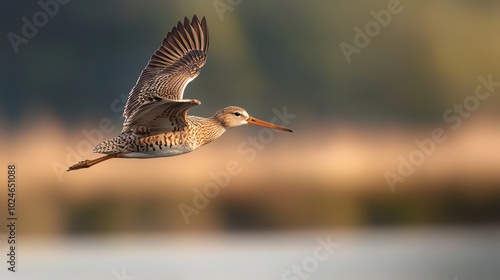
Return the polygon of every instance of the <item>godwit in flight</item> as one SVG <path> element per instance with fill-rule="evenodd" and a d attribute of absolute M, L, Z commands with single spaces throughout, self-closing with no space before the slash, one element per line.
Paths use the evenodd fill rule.
<path fill-rule="evenodd" d="M 147 158 L 175 156 L 190 152 L 218 138 L 229 128 L 249 124 L 292 132 L 290 129 L 262 121 L 250 116 L 244 109 L 234 106 L 230 106 L 217 111 L 212 117 L 208 118 L 187 115 L 187 110 L 202 103 L 195 99 L 183 99 L 183 94 L 187 84 L 197 77 L 206 60 L 209 43 L 207 26 L 205 18 L 200 22 L 195 15 L 191 22 L 185 17 L 184 23 L 179 22 L 165 37 L 161 46 L 153 55 L 129 95 L 123 114 L 125 118 L 121 134 L 94 147 L 93 152 L 106 155 L 97 159 L 81 161 L 69 167 L 68 171 L 89 167 L 106 160 L 114 158 Z"/>

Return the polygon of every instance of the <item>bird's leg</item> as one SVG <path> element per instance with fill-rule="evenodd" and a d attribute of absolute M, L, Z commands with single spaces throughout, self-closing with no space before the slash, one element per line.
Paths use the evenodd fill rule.
<path fill-rule="evenodd" d="M 87 160 L 81 161 L 69 167 L 67 171 L 77 170 L 79 169 L 88 168 L 96 164 L 104 161 L 110 159 L 115 158 L 121 155 L 126 154 L 124 153 L 114 153 L 116 154 L 111 154 L 95 159 L 91 160 Z"/>

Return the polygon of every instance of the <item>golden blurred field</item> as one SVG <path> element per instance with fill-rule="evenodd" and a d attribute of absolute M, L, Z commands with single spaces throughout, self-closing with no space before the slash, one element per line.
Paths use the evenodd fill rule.
<path fill-rule="evenodd" d="M 403 9 L 400 14 L 393 14 L 389 23 L 348 61 L 339 46 L 343 42 L 355 44 L 356 29 L 375 23 L 374 15 L 387 7 L 388 1 L 371 1 L 311 4 L 298 1 L 288 3 L 244 2 L 221 15 L 212 2 L 185 1 L 181 4 L 150 1 L 143 5 L 132 1 L 123 1 L 114 5 L 89 6 L 75 2 L 59 8 L 62 16 L 53 18 L 28 44 L 19 46 L 19 54 L 8 49 L 5 67 L 0 68 L 5 75 L 2 91 L 0 151 L 2 166 L 15 162 L 18 172 L 19 213 L 24 221 L 21 232 L 28 234 L 60 234 L 179 230 L 279 230 L 345 227 L 468 224 L 498 224 L 500 141 L 497 81 L 499 77 L 500 42 L 497 32 L 499 6 L 491 2 L 401 2 Z M 93 145 L 118 134 L 121 120 L 113 120 L 114 130 L 96 133 L 101 119 L 118 117 L 124 98 L 147 60 L 168 29 L 185 15 L 205 15 L 209 23 L 211 43 L 209 58 L 200 76 L 187 89 L 186 97 L 202 99 L 203 104 L 189 113 L 207 117 L 220 107 L 234 104 L 243 106 L 254 116 L 270 119 L 272 108 L 285 106 L 297 117 L 288 124 L 295 132 L 270 134 L 257 128 L 238 128 L 200 150 L 179 157 L 147 160 L 119 159 L 100 164 L 90 169 L 67 173 L 65 169 L 77 161 L 97 157 L 90 152 Z M 439 144 L 414 167 L 401 167 L 403 161 L 419 152 L 415 139 L 425 144 L 437 128 L 443 129 L 446 140 Z M 193 196 L 215 186 L 207 207 L 191 215 L 188 225 L 179 210 L 179 205 L 193 205 Z M 493 80 L 493 86 L 481 88 L 491 93 L 471 110 L 460 117 L 454 106 L 471 100 L 481 82 L 480 78 Z M 19 18 L 35 13 L 22 4 L 13 5 L 8 19 L 10 31 L 19 33 L 23 23 Z M 409 175 L 387 181 L 388 172 L 399 174 L 404 168 Z M 220 187 L 214 177 L 223 177 L 228 186 Z M 237 175 L 223 176 L 228 168 L 238 170 Z M 455 110 L 447 119 L 444 112 Z M 250 136 L 259 140 L 255 145 Z"/>
<path fill-rule="evenodd" d="M 415 130 L 396 126 L 372 127 L 341 123 L 295 127 L 292 134 L 278 132 L 263 138 L 268 143 L 260 142 L 258 148 L 251 148 L 249 136 L 258 139 L 262 129 L 247 127 L 231 130 L 220 139 L 192 153 L 176 157 L 155 159 L 114 159 L 88 169 L 66 172 L 62 169 L 79 160 L 98 156 L 89 152 L 89 139 L 80 132 L 69 133 L 52 118 L 42 118 L 17 133 L 2 132 L 1 144 L 2 166 L 6 166 L 7 162 L 16 164 L 18 176 L 17 194 L 23 233 L 62 234 L 96 232 L 179 230 L 238 230 L 242 229 L 265 230 L 300 229 L 330 227 L 353 227 L 375 225 L 490 224 L 497 221 L 500 179 L 498 168 L 500 161 L 500 130 L 497 125 L 499 117 L 485 116 L 471 119 L 456 131 L 448 130 L 448 141 L 436 145 L 435 153 L 425 159 L 405 181 L 396 183 L 392 192 L 384 176 L 387 171 L 397 173 L 400 155 L 407 158 L 416 148 L 414 141 L 430 137 L 432 127 Z M 193 207 L 194 189 L 203 192 L 206 185 L 215 183 L 219 188 L 207 207 L 190 216 L 191 223 L 186 224 L 179 209 L 181 202 Z M 226 170 L 228 162 L 235 162 L 241 172 L 236 175 L 222 175 Z M 243 154 L 237 148 L 242 145 L 254 153 Z M 93 131 L 89 124 L 81 130 Z"/>

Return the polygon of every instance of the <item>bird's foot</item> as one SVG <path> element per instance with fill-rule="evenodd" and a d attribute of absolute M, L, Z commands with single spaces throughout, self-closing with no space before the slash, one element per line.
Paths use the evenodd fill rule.
<path fill-rule="evenodd" d="M 81 161 L 69 167 L 67 171 L 77 170 L 80 169 L 85 168 L 89 168 L 91 165 L 89 160 L 83 160 L 85 161 Z"/>

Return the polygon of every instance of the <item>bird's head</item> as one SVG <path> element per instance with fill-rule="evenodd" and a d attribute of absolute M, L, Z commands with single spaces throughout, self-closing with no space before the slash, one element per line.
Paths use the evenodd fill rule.
<path fill-rule="evenodd" d="M 235 106 L 230 106 L 220 110 L 214 114 L 212 118 L 216 120 L 223 126 L 227 129 L 243 125 L 248 124 L 270 128 L 285 131 L 292 132 L 292 130 L 287 128 L 269 123 L 255 118 L 249 115 L 245 109 Z"/>

